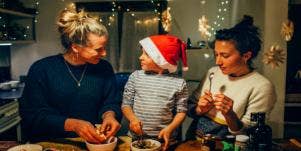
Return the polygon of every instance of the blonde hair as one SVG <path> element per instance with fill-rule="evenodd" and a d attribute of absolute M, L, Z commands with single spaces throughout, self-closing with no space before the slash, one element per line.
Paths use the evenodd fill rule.
<path fill-rule="evenodd" d="M 81 10 L 77 12 L 74 4 L 72 4 L 68 6 L 68 7 L 61 11 L 59 15 L 57 20 L 58 30 L 61 36 L 60 35 L 62 45 L 67 49 L 69 49 L 72 43 L 78 44 L 83 46 L 87 46 L 88 40 L 87 36 L 90 32 L 91 33 L 101 36 L 108 36 L 108 33 L 106 27 L 100 23 L 98 18 L 97 17 L 93 17 L 91 16 L 83 10 Z"/>

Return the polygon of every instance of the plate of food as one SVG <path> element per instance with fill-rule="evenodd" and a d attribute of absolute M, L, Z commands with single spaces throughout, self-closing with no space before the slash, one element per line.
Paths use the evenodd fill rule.
<path fill-rule="evenodd" d="M 41 145 L 35 144 L 22 144 L 24 145 L 19 145 L 11 148 L 6 151 L 42 151 L 43 149 Z"/>

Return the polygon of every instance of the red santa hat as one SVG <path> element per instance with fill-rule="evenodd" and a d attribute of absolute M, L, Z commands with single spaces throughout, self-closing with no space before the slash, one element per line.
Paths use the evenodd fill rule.
<path fill-rule="evenodd" d="M 178 38 L 174 36 L 168 35 L 155 35 L 153 36 L 147 37 L 143 39 L 139 42 L 149 56 L 157 65 L 164 69 L 166 69 L 171 73 L 175 72 L 177 69 L 177 61 L 182 60 L 183 67 L 183 71 L 187 71 L 188 70 L 186 53 L 186 45 L 183 41 Z"/>

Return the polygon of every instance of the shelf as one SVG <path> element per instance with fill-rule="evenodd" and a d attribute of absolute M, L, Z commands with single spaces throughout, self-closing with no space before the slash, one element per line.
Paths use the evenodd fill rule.
<path fill-rule="evenodd" d="M 30 44 L 35 42 L 35 25 L 34 19 L 35 21 L 35 15 L 6 9 L 2 8 L 0 8 L 1 24 L 1 25 L 4 24 L 8 25 L 3 29 L 3 34 L 4 33 L 1 37 L 0 42 L 0 46 L 8 46 L 14 44 Z M 23 37 L 25 35 L 28 37 Z M 17 39 L 15 40 L 10 40 L 12 39 Z"/>
<path fill-rule="evenodd" d="M 285 103 L 285 107 L 301 107 L 301 102 L 294 102 L 292 103 Z"/>
<path fill-rule="evenodd" d="M 190 50 L 199 49 L 197 50 L 202 49 L 206 49 L 206 47 L 190 47 L 188 48 L 186 49 L 188 50 Z"/>
<path fill-rule="evenodd" d="M 287 125 L 301 125 L 301 122 L 297 122 L 285 121 L 284 124 Z"/>
<path fill-rule="evenodd" d="M 0 12 L 3 13 L 7 14 L 21 17 L 33 18 L 36 16 L 33 15 L 20 12 L 9 10 L 1 8 L 0 7 Z"/>
<path fill-rule="evenodd" d="M 0 46 L 8 46 L 14 44 L 30 44 L 35 43 L 35 40 L 18 40 L 14 41 L 0 41 Z"/>

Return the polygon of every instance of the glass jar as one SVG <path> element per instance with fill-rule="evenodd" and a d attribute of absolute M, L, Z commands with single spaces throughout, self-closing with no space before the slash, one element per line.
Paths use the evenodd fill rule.
<path fill-rule="evenodd" d="M 249 137 L 246 135 L 236 135 L 235 144 L 235 151 L 247 151 L 248 149 L 248 145 Z"/>

